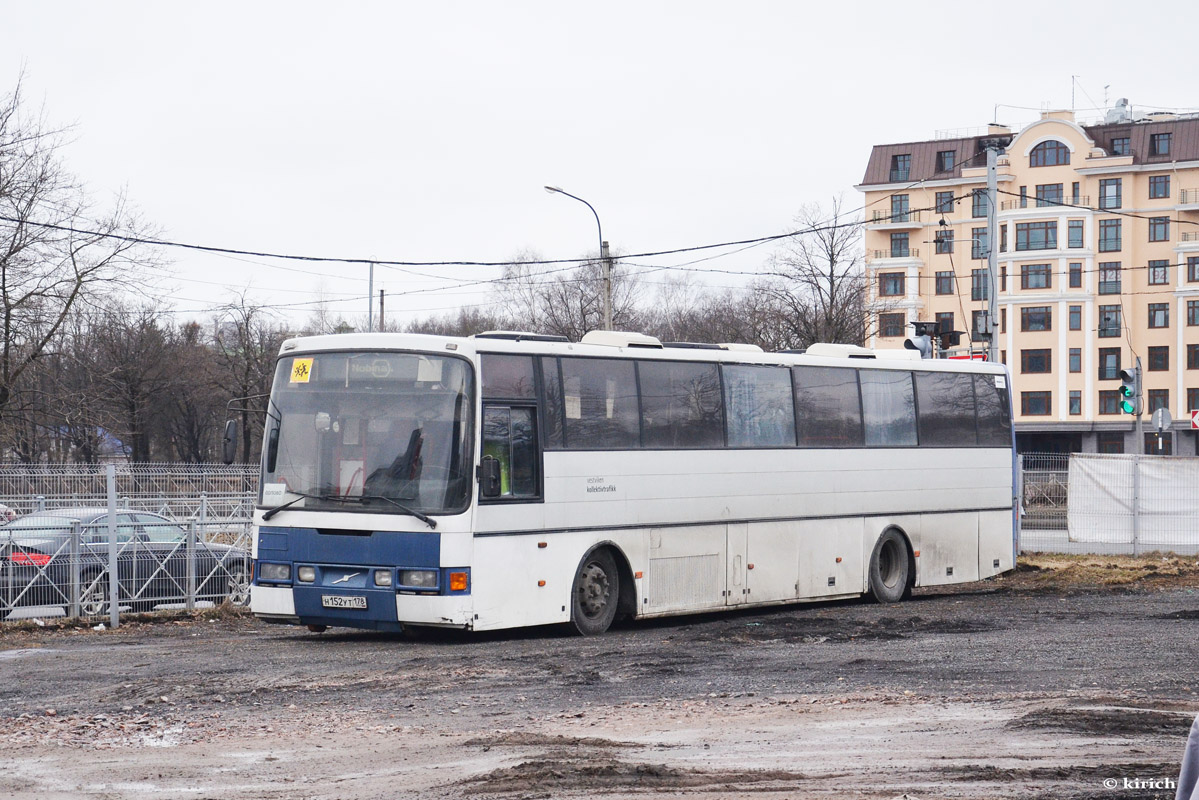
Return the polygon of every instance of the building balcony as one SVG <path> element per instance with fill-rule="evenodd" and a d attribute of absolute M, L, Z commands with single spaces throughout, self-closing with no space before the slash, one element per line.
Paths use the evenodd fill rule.
<path fill-rule="evenodd" d="M 905 247 L 901 248 L 897 247 L 883 250 L 874 250 L 873 253 L 872 261 L 878 261 L 888 259 L 919 259 L 920 252 L 918 248 Z"/>
<path fill-rule="evenodd" d="M 1024 197 L 1000 201 L 1000 211 L 1006 211 L 1039 208 L 1070 208 L 1075 206 L 1090 207 L 1090 196 L 1064 196 L 1059 198 L 1046 198 Z"/>
<path fill-rule="evenodd" d="M 1179 206 L 1179 210 L 1199 210 L 1199 189 L 1183 189 L 1180 191 Z"/>
<path fill-rule="evenodd" d="M 879 209 L 873 211 L 871 220 L 868 226 L 871 229 L 919 229 L 922 225 L 921 210 L 912 211 L 896 212 Z"/>

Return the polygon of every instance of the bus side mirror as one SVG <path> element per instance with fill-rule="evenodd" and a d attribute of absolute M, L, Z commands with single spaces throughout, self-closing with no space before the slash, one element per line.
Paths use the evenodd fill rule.
<path fill-rule="evenodd" d="M 226 422 L 224 435 L 222 443 L 222 457 L 223 463 L 227 465 L 233 463 L 236 457 L 237 446 L 238 442 L 238 426 L 236 420 L 231 419 Z"/>
<path fill-rule="evenodd" d="M 480 467 L 480 475 L 481 493 L 484 498 L 494 498 L 501 496 L 501 466 L 499 461 L 491 456 L 483 456 Z"/>

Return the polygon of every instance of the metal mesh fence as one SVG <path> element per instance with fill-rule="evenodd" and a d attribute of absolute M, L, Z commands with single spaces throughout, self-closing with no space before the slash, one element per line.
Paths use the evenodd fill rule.
<path fill-rule="evenodd" d="M 1199 553 L 1199 503 L 1195 498 L 1195 488 L 1199 483 L 1199 459 L 1185 457 L 1095 454 L 1022 454 L 1021 459 L 1021 550 L 1081 554 L 1137 554 L 1159 550 L 1189 556 Z"/>
<path fill-rule="evenodd" d="M 223 602 L 246 605 L 249 595 L 252 509 L 256 493 L 257 468 L 160 464 L 114 466 L 117 512 L 109 521 L 106 466 L 0 466 L 0 500 L 16 511 L 16 518 L 0 527 L 0 621 L 59 616 L 108 617 L 115 574 L 119 612 L 205 607 Z"/>

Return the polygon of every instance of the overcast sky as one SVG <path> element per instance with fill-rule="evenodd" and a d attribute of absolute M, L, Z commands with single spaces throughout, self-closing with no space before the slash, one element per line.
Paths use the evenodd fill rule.
<path fill-rule="evenodd" d="M 595 220 L 584 205 L 541 189 L 552 183 L 591 202 L 615 251 L 641 253 L 785 232 L 801 206 L 843 194 L 853 209 L 871 144 L 933 138 L 938 130 L 973 128 L 997 120 L 1018 126 L 1036 118 L 1038 108 L 1070 108 L 1073 74 L 1080 117 L 1100 116 L 1093 106 L 1125 96 L 1143 110 L 1199 108 L 1193 42 L 1199 3 L 1161 1 L 1143 7 L 1101 2 L 1013 2 L 988 6 L 943 2 L 373 2 L 0 2 L 5 45 L 0 52 L 6 94 L 24 69 L 26 100 L 43 106 L 50 121 L 75 125 L 66 163 L 101 200 L 124 188 L 130 201 L 167 239 L 250 250 L 411 261 L 503 261 L 530 250 L 547 259 L 583 257 L 598 248 Z M 182 317 L 199 317 L 240 289 L 299 323 L 322 296 L 333 313 L 365 316 L 366 267 L 232 259 L 177 250 L 159 293 Z M 428 277 L 378 267 L 375 289 L 386 288 L 388 317 L 426 315 L 488 300 L 481 291 L 452 285 L 497 275 L 498 270 L 466 267 L 418 269 Z M 750 273 L 762 268 L 770 248 L 758 247 L 693 266 Z M 721 287 L 741 282 L 725 273 L 699 273 L 698 280 Z M 694 257 L 638 258 L 641 264 L 680 265 Z"/>

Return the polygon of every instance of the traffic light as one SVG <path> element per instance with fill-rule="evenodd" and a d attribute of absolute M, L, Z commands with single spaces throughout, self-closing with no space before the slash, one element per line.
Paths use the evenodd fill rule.
<path fill-rule="evenodd" d="M 1141 378 L 1139 368 L 1125 368 L 1120 371 L 1121 385 L 1119 390 L 1121 397 L 1120 407 L 1123 412 L 1135 415 L 1140 413 L 1141 407 Z"/>

